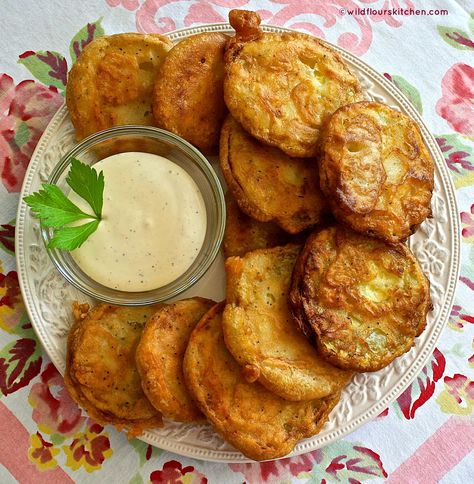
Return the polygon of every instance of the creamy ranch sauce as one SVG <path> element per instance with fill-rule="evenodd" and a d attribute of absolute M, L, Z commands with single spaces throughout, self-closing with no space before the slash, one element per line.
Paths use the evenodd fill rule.
<path fill-rule="evenodd" d="M 72 255 L 79 266 L 94 280 L 110 288 L 127 291 L 141 291 L 154 289 L 170 283 L 186 271 L 198 255 L 203 243 L 207 226 L 205 205 L 198 187 L 185 170 L 163 157 L 149 153 L 130 152 L 109 156 L 94 165 L 95 170 L 103 172 L 105 180 L 102 220 L 97 229 Z M 91 208 L 72 192 L 69 197 L 87 213 Z"/>

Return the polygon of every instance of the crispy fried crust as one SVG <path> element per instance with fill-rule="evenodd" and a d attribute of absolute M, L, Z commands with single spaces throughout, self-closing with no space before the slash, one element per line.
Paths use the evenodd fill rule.
<path fill-rule="evenodd" d="M 290 452 L 298 441 L 318 433 L 328 418 L 330 412 L 340 398 L 339 394 L 325 399 L 300 402 L 289 402 L 268 391 L 258 383 L 249 383 L 243 377 L 239 366 L 225 347 L 221 321 L 224 302 L 213 307 L 198 324 L 192 334 L 184 357 L 184 374 L 189 390 L 215 430 L 245 455 L 255 461 L 280 457 Z"/>
<path fill-rule="evenodd" d="M 317 155 L 319 148 L 318 143 L 321 127 L 329 116 L 340 106 L 363 99 L 361 87 L 358 80 L 340 56 L 330 47 L 316 38 L 300 33 L 263 33 L 258 30 L 260 19 L 257 13 L 235 10 L 229 14 L 230 21 L 236 32 L 235 38 L 230 41 L 226 53 L 226 74 L 224 84 L 224 98 L 233 117 L 252 135 L 264 143 L 278 147 L 290 156 L 299 157 L 311 157 Z"/>
<path fill-rule="evenodd" d="M 155 313 L 159 306 L 151 306 L 140 308 L 129 308 L 100 304 L 86 314 L 82 314 L 73 326 L 68 336 L 67 363 L 65 377 L 65 385 L 72 398 L 95 420 L 102 424 L 113 424 L 120 429 L 126 426 L 130 437 L 141 434 L 144 429 L 163 426 L 161 415 L 150 403 L 143 392 L 135 362 L 135 350 L 146 320 Z M 74 313 L 78 314 L 77 304 Z"/>
<path fill-rule="evenodd" d="M 359 234 L 343 226 L 318 229 L 308 239 L 299 257 L 293 272 L 289 303 L 291 311 L 299 327 L 307 334 L 315 336 L 318 351 L 328 361 L 342 368 L 358 371 L 377 371 L 411 348 L 415 337 L 421 334 L 426 324 L 427 313 L 431 308 L 428 282 L 414 256 L 404 244 L 388 245 L 382 241 Z"/>
<path fill-rule="evenodd" d="M 145 394 L 155 408 L 166 417 L 177 421 L 186 422 L 201 421 L 205 418 L 195 405 L 184 384 L 183 377 L 182 362 L 191 332 L 204 314 L 216 303 L 207 299 L 197 297 L 191 299 L 183 300 L 164 306 L 155 313 L 147 322 L 136 351 L 136 362 Z"/>
<path fill-rule="evenodd" d="M 260 222 L 255 220 L 244 213 L 240 210 L 237 203 L 228 191 L 225 196 L 226 204 L 226 225 L 223 243 L 224 257 L 238 256 L 242 256 L 248 252 L 257 249 L 268 248 L 288 244 L 293 237 L 273 222 Z"/>
<path fill-rule="evenodd" d="M 233 257 L 226 260 L 227 284 L 227 303 L 223 317 L 223 330 L 227 347 L 238 363 L 244 367 L 244 373 L 250 382 L 257 380 L 269 390 L 286 399 L 296 401 L 320 398 L 339 392 L 351 377 L 351 373 L 336 368 L 320 357 L 308 341 L 297 329 L 293 322 L 287 306 L 287 300 L 292 270 L 301 246 L 291 244 L 286 246 L 259 250 L 248 253 L 243 258 Z"/>
<path fill-rule="evenodd" d="M 80 140 L 91 134 L 113 126 L 126 124 L 153 125 L 151 99 L 155 78 L 167 53 L 172 46 L 171 41 L 162 35 L 153 34 L 125 33 L 100 37 L 90 43 L 84 50 L 70 71 L 66 93 L 66 100 L 71 119 L 76 131 L 76 139 Z"/>
<path fill-rule="evenodd" d="M 157 77 L 153 97 L 153 111 L 156 125 L 177 134 L 196 146 L 206 154 L 216 154 L 218 149 L 220 128 L 227 112 L 223 96 L 224 60 L 224 51 L 228 36 L 218 32 L 207 32 L 192 36 L 178 43 L 169 53 Z"/>
<path fill-rule="evenodd" d="M 220 141 L 220 165 L 229 189 L 235 198 L 241 210 L 256 220 L 263 222 L 273 221 L 290 233 L 298 233 L 319 223 L 327 207 L 319 186 L 318 166 L 316 160 L 303 160 L 290 157 L 278 149 L 264 145 L 254 139 L 229 115 L 223 125 Z"/>
<path fill-rule="evenodd" d="M 320 164 L 321 188 L 330 201 L 333 213 L 341 221 L 351 226 L 354 230 L 383 239 L 391 243 L 403 241 L 416 230 L 417 226 L 431 214 L 431 199 L 434 183 L 434 167 L 432 159 L 424 143 L 418 126 L 411 118 L 382 104 L 373 102 L 359 102 L 340 108 L 331 118 L 325 130 L 322 159 Z"/>

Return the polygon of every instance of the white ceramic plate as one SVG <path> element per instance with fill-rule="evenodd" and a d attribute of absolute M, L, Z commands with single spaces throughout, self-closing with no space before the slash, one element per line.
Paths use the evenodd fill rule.
<path fill-rule="evenodd" d="M 351 432 L 383 411 L 411 382 L 427 362 L 448 319 L 458 277 L 460 252 L 459 225 L 453 185 L 440 150 L 413 106 L 392 84 L 362 61 L 340 48 L 333 46 L 359 76 L 368 98 L 386 103 L 402 111 L 418 121 L 428 148 L 435 161 L 435 187 L 432 204 L 433 218 L 424 222 L 409 243 L 430 280 L 434 309 L 429 315 L 427 327 L 412 350 L 379 372 L 358 374 L 346 388 L 339 403 L 332 413 L 321 433 L 298 444 L 291 455 L 297 455 L 311 451 L 330 443 Z M 60 372 L 64 373 L 67 334 L 72 321 L 70 305 L 73 300 L 87 299 L 63 279 L 52 265 L 43 245 L 37 221 L 33 219 L 25 204 L 20 202 L 17 219 L 16 242 L 17 264 L 22 293 L 33 326 L 48 355 Z M 232 462 L 245 462 L 249 460 L 221 439 L 208 425 L 183 424 L 167 421 L 164 428 L 146 432 L 141 438 L 148 443 L 182 455 L 211 461 Z M 32 157 L 23 185 L 21 197 L 38 190 L 60 158 L 75 145 L 74 132 L 66 107 L 63 106 L 48 125 Z M 186 296 L 199 295 L 219 300 L 225 298 L 225 277 L 221 255 L 206 275 Z M 228 24 L 215 24 L 172 32 L 169 36 L 175 42 L 194 34 L 207 31 L 233 32 Z M 277 32 L 285 29 L 264 26 L 264 31 Z"/>

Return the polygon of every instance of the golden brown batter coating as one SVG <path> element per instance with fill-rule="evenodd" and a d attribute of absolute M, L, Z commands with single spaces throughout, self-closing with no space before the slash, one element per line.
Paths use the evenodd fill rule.
<path fill-rule="evenodd" d="M 279 148 L 289 155 L 296 157 L 311 157 L 316 155 L 320 149 L 318 144 L 321 127 L 332 113 L 343 105 L 363 99 L 360 83 L 339 54 L 322 41 L 305 34 L 292 32 L 276 33 L 262 33 L 258 28 L 260 18 L 257 13 L 233 9 L 229 16 L 230 22 L 236 31 L 236 36 L 229 43 L 226 53 L 226 75 L 224 83 L 224 98 L 233 117 L 253 136 L 265 143 Z"/>
<path fill-rule="evenodd" d="M 241 210 L 260 222 L 273 221 L 289 233 L 296 234 L 318 223 L 328 209 L 319 186 L 318 166 L 316 160 L 304 160 L 290 157 L 277 148 L 267 146 L 254 139 L 229 115 L 222 127 L 220 145 L 220 165 L 230 191 L 236 200 Z"/>
<path fill-rule="evenodd" d="M 157 126 L 172 132 L 182 137 L 197 147 L 206 154 L 214 154 L 218 152 L 219 136 L 221 126 L 227 112 L 223 96 L 224 60 L 224 49 L 229 37 L 219 32 L 206 32 L 189 37 L 175 45 L 168 55 L 157 77 L 153 97 L 153 110 L 155 121 Z"/>
<path fill-rule="evenodd" d="M 76 133 L 76 139 L 80 140 L 91 134 L 110 127 L 124 124 L 153 125 L 151 101 L 153 88 L 156 76 L 167 53 L 172 46 L 171 41 L 162 35 L 154 34 L 125 33 L 97 38 L 86 47 L 72 68 L 69 74 L 66 96 L 67 105 Z"/>
<path fill-rule="evenodd" d="M 268 248 L 288 244 L 295 236 L 290 235 L 273 222 L 260 222 L 248 216 L 240 210 L 237 203 L 228 191 L 225 196 L 226 204 L 226 226 L 223 243 L 224 257 L 241 256 L 256 249 Z"/>
<path fill-rule="evenodd" d="M 65 376 L 65 386 L 74 400 L 87 411 L 90 417 L 102 424 L 113 424 L 119 428 L 127 428 L 130 437 L 141 434 L 144 429 L 163 426 L 161 415 L 150 403 L 143 392 L 135 361 L 135 350 L 146 322 L 157 310 L 159 306 L 136 307 L 132 308 L 111 306 L 106 304 L 100 304 L 86 314 L 79 314 L 77 304 L 74 313 L 79 316 L 72 328 L 68 338 L 67 361 Z"/>
<path fill-rule="evenodd" d="M 320 165 L 321 188 L 328 198 L 334 215 L 341 221 L 351 226 L 354 230 L 383 239 L 391 243 L 403 241 L 416 230 L 417 226 L 431 214 L 431 199 L 434 183 L 434 167 L 432 159 L 424 143 L 418 125 L 409 117 L 383 104 L 372 102 L 361 102 L 342 107 L 332 116 L 325 131 L 322 158 Z"/>
<path fill-rule="evenodd" d="M 298 330 L 293 321 L 287 305 L 288 295 L 292 271 L 301 246 L 291 244 L 286 246 L 253 251 L 241 258 L 233 257 L 226 260 L 227 284 L 227 303 L 223 317 L 223 329 L 227 348 L 242 367 L 248 381 L 258 381 L 269 390 L 283 398 L 295 401 L 317 399 L 340 392 L 351 377 L 351 373 L 335 367 L 324 360 Z"/>
<path fill-rule="evenodd" d="M 221 322 L 224 302 L 213 307 L 198 324 L 191 336 L 184 360 L 184 374 L 189 389 L 201 409 L 217 432 L 249 458 L 257 460 L 271 459 L 281 457 L 290 452 L 298 441 L 318 433 L 327 420 L 330 412 L 340 398 L 339 394 L 324 399 L 299 402 L 289 402 L 268 391 L 258 383 L 249 383 L 243 378 L 240 367 L 227 350 L 224 341 Z"/>
<path fill-rule="evenodd" d="M 191 299 L 183 300 L 164 306 L 155 313 L 147 322 L 136 351 L 136 362 L 143 389 L 151 404 L 166 417 L 181 422 L 201 421 L 205 418 L 194 403 L 184 384 L 182 364 L 185 351 L 192 331 L 203 315 L 216 303 L 207 299 L 197 297 Z"/>
<path fill-rule="evenodd" d="M 293 315 L 304 333 L 315 338 L 317 349 L 323 357 L 333 364 L 343 368 L 361 372 L 379 370 L 410 349 L 414 343 L 414 338 L 422 332 L 426 324 L 427 313 L 431 308 L 428 282 L 411 251 L 403 244 L 388 245 L 382 241 L 359 234 L 344 226 L 317 229 L 308 239 L 298 259 L 293 273 L 289 304 Z"/>

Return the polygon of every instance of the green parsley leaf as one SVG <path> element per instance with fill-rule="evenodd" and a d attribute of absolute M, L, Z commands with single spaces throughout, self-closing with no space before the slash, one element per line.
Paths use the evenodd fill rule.
<path fill-rule="evenodd" d="M 54 237 L 50 241 L 47 248 L 58 248 L 58 249 L 71 251 L 81 246 L 85 241 L 97 228 L 101 220 L 94 220 L 92 221 L 81 225 L 69 227 L 64 227 L 55 231 Z"/>
<path fill-rule="evenodd" d="M 47 247 L 71 251 L 81 246 L 84 242 L 97 228 L 101 219 L 103 203 L 104 179 L 103 173 L 98 174 L 94 169 L 76 159 L 73 159 L 66 181 L 76 193 L 89 203 L 94 214 L 86 213 L 76 205 L 55 185 L 43 184 L 42 189 L 24 198 L 25 203 L 31 207 L 32 211 L 40 220 L 42 226 L 53 229 L 54 233 Z M 81 225 L 69 225 L 82 219 L 93 219 L 89 222 Z"/>
<path fill-rule="evenodd" d="M 94 168 L 81 162 L 74 157 L 71 162 L 71 168 L 66 179 L 67 182 L 72 189 L 81 197 L 88 202 L 99 220 L 101 217 L 103 203 L 104 177 L 102 172 L 98 173 Z"/>
<path fill-rule="evenodd" d="M 97 218 L 84 212 L 67 198 L 61 190 L 57 186 L 48 184 L 42 184 L 43 189 L 23 199 L 31 208 L 34 214 L 40 219 L 42 224 L 46 227 L 60 228 L 69 223 L 83 219 L 89 218 Z"/>

